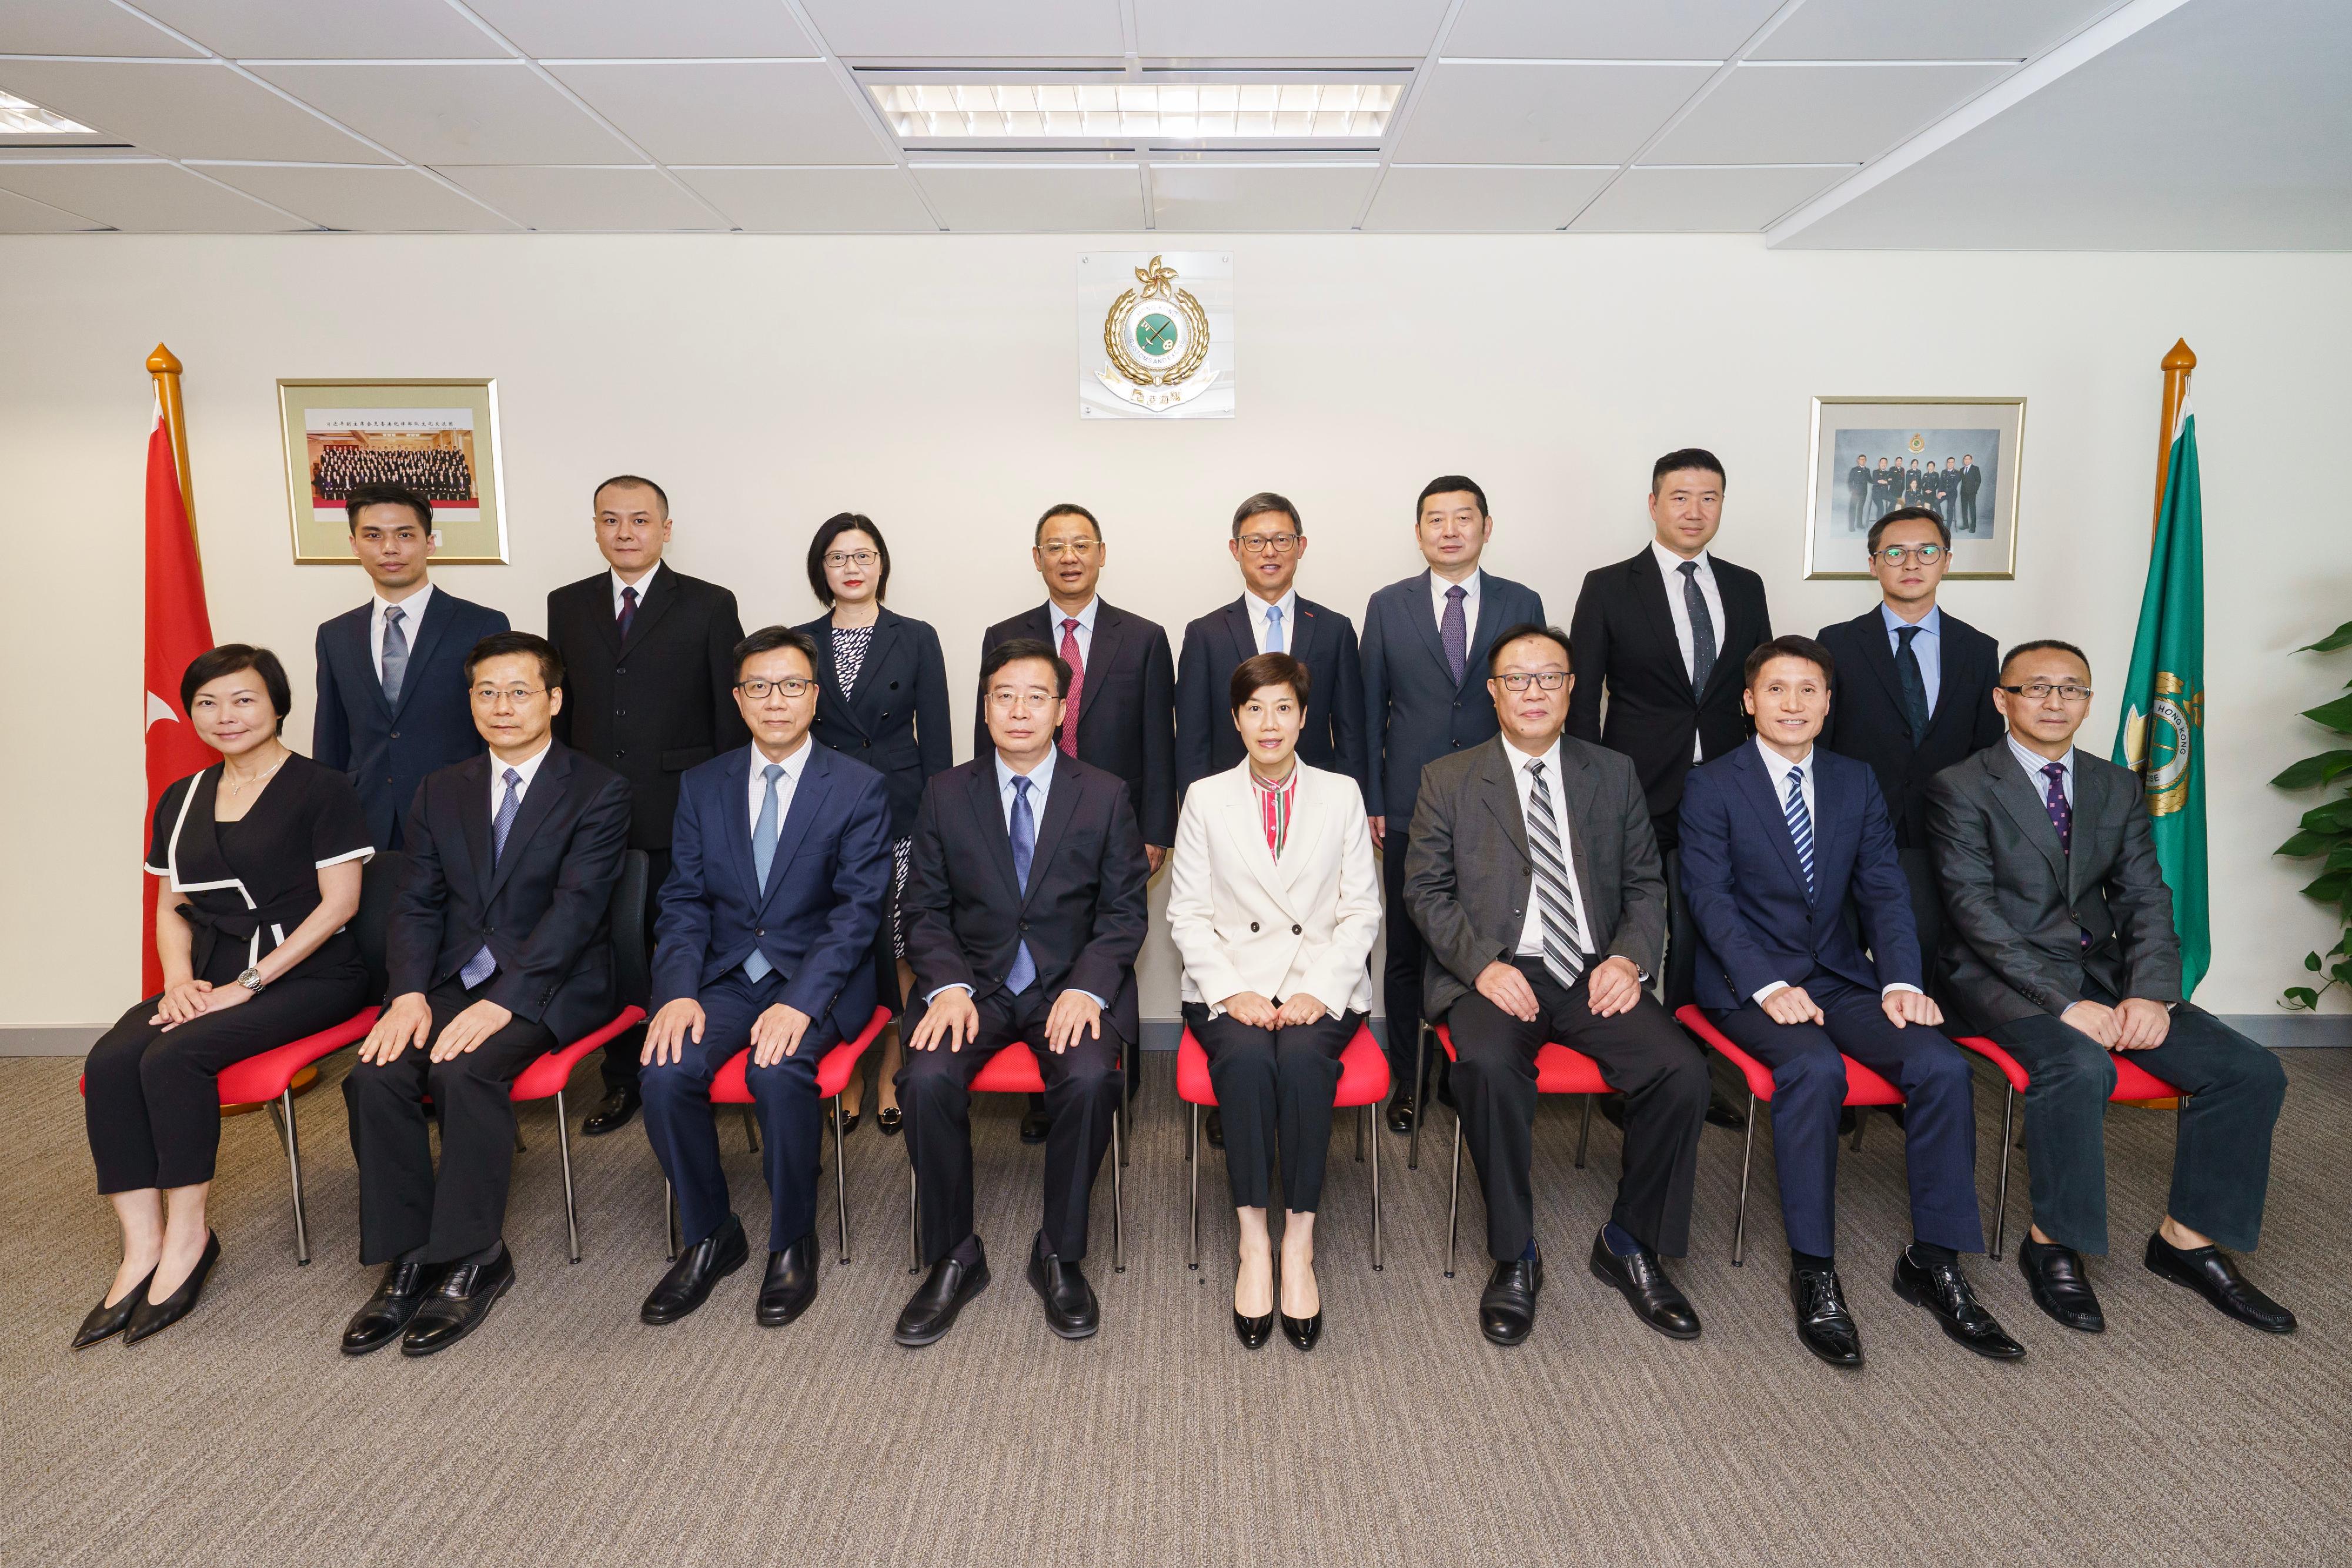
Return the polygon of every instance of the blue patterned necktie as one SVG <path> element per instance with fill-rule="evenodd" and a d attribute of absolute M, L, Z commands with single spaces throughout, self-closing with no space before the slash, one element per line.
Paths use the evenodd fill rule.
<path fill-rule="evenodd" d="M 1467 664 L 1467 637 L 1465 607 L 1466 590 L 1458 584 L 1447 588 L 1445 595 L 1446 603 L 1440 627 L 1441 642 L 1453 680 L 1458 686 L 1463 677 Z"/>
<path fill-rule="evenodd" d="M 384 625 L 381 659 L 381 681 L 387 703 L 396 706 L 403 687 L 409 650 L 406 637 L 401 626 L 405 613 L 399 605 L 391 605 L 384 610 Z"/>
<path fill-rule="evenodd" d="M 755 875 L 759 895 L 764 898 L 779 838 L 778 783 L 784 770 L 782 765 L 770 763 L 763 768 L 764 790 L 752 837 Z M 773 968 L 764 954 L 755 946 L 743 967 L 748 977 L 755 982 L 765 977 Z"/>
<path fill-rule="evenodd" d="M 1280 604 L 1268 606 L 1265 612 L 1266 626 L 1265 652 L 1271 653 L 1285 653 L 1283 622 L 1283 613 Z"/>
<path fill-rule="evenodd" d="M 1906 723 L 1915 747 L 1924 742 L 1931 719 L 1931 713 L 1924 680 L 1924 671 L 1913 643 L 1922 629 L 1916 626 L 1905 626 L 1897 629 L 1896 634 L 1900 644 L 1895 661 L 1903 694 Z"/>
<path fill-rule="evenodd" d="M 1010 820 L 1010 838 L 1016 879 L 1025 898 L 1035 844 L 1035 823 L 1028 795 L 1034 782 L 1024 775 L 1013 777 L 1014 800 Z M 1025 940 L 1019 945 L 1006 984 L 1008 990 L 1016 995 L 1024 991 L 1036 981 L 1037 969 Z"/>
<path fill-rule="evenodd" d="M 507 768 L 501 776 L 505 789 L 493 819 L 493 868 L 498 863 L 518 812 L 521 782 L 520 775 L 514 768 Z M 468 990 L 478 986 L 496 969 L 496 958 L 486 943 L 459 971 L 460 981 Z"/>
<path fill-rule="evenodd" d="M 1784 811 L 1793 844 L 1804 875 L 1809 904 L 1813 901 L 1815 891 L 1813 855 L 1813 829 L 1803 796 L 1803 774 L 1801 768 L 1790 772 Z"/>

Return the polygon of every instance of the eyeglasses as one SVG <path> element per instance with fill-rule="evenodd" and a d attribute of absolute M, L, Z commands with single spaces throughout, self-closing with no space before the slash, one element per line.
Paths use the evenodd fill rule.
<path fill-rule="evenodd" d="M 2086 702 L 2094 694 L 2092 688 L 2070 683 L 2055 685 L 2044 682 L 2032 682 L 2019 685 L 2000 685 L 1997 689 L 2037 702 L 2045 700 L 2053 693 L 2066 703 Z"/>
<path fill-rule="evenodd" d="M 788 700 L 796 700 L 807 695 L 816 687 L 817 682 L 813 679 L 799 677 L 786 677 L 781 680 L 750 679 L 737 682 L 734 688 L 754 703 L 765 700 L 772 693 L 779 693 Z"/>
<path fill-rule="evenodd" d="M 1034 708 L 1041 710 L 1057 699 L 1055 694 L 1043 691 L 1001 686 L 991 690 L 988 695 L 991 706 L 1008 712 Z"/>
<path fill-rule="evenodd" d="M 1056 538 L 1044 539 L 1037 547 L 1039 553 L 1049 558 L 1070 557 L 1082 559 L 1093 553 L 1099 546 L 1099 541 L 1088 538 Z"/>
<path fill-rule="evenodd" d="M 1514 673 L 1496 677 L 1507 692 L 1523 693 L 1532 685 L 1548 692 L 1559 691 L 1569 679 L 1567 672 L 1547 671 L 1533 673 Z"/>
<path fill-rule="evenodd" d="M 502 687 L 486 685 L 473 687 L 469 693 L 474 706 L 487 707 L 495 706 L 502 697 L 509 706 L 520 707 L 532 696 L 545 692 L 549 688 L 522 686 Z"/>
<path fill-rule="evenodd" d="M 863 569 L 870 568 L 877 564 L 879 559 L 877 552 L 870 550 L 858 550 L 849 552 L 835 551 L 824 554 L 822 559 L 827 568 L 838 570 L 845 567 L 855 566 Z"/>
<path fill-rule="evenodd" d="M 1946 553 L 1945 547 L 1938 544 L 1929 543 L 1912 546 L 1891 545 L 1885 547 L 1876 552 L 1876 559 L 1890 566 L 1907 564 L 1914 561 L 1923 565 L 1933 564 L 1943 558 Z"/>
<path fill-rule="evenodd" d="M 1237 536 L 1235 541 L 1244 553 L 1262 554 L 1271 551 L 1279 554 L 1291 553 L 1303 539 L 1303 535 L 1293 534 L 1269 536 L 1262 535 Z"/>

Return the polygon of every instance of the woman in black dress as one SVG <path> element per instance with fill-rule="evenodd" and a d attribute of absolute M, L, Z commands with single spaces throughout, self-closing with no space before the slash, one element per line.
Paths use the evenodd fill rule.
<path fill-rule="evenodd" d="M 180 695 L 195 732 L 223 760 L 167 788 L 157 806 L 146 870 L 159 879 L 154 934 L 165 989 L 131 1008 L 92 1049 L 85 1065 L 86 1120 L 100 1192 L 110 1198 L 123 1229 L 122 1261 L 110 1287 L 73 1339 L 77 1350 L 121 1333 L 130 1343 L 163 1329 L 193 1309 L 220 1250 L 205 1213 L 218 1142 L 217 1073 L 228 1065 L 344 1021 L 364 1005 L 368 972 L 346 925 L 360 905 L 362 864 L 373 852 L 360 800 L 344 776 L 289 751 L 278 737 L 291 700 L 284 668 L 269 650 L 228 643 L 191 662 Z"/>
<path fill-rule="evenodd" d="M 889 904 L 876 944 L 877 988 L 885 1004 L 899 1011 L 913 977 L 905 957 L 905 929 L 901 906 L 918 807 L 928 779 L 953 765 L 950 709 L 941 645 L 930 624 L 897 614 L 883 606 L 890 571 L 890 555 L 878 527 L 863 516 L 843 512 L 819 528 L 808 551 L 807 571 L 812 591 L 832 612 L 798 628 L 818 644 L 818 705 L 811 733 L 818 742 L 878 769 L 889 782 L 894 869 Z M 877 1125 L 893 1135 L 902 1125 L 895 1082 L 902 1054 L 895 1025 L 861 1064 L 861 1074 L 877 1074 Z M 856 1124 L 865 1085 L 855 1076 L 844 1092 L 845 1130 Z"/>

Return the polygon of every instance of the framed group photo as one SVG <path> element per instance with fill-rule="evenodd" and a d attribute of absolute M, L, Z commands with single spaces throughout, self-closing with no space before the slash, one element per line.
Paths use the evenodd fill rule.
<path fill-rule="evenodd" d="M 423 493 L 433 506 L 436 562 L 453 564 L 503 564 L 508 561 L 495 382 L 491 379 L 341 381 L 280 379 L 278 388 L 295 563 L 347 565 L 354 559 L 350 547 L 346 502 L 352 490 L 366 484 L 398 483 Z"/>
<path fill-rule="evenodd" d="M 2025 398 L 1816 397 L 1813 401 L 1804 574 L 1807 580 L 1866 579 L 1868 533 L 1878 518 L 1901 507 L 1925 507 L 1942 516 L 1952 536 L 1951 579 L 2013 579 Z"/>

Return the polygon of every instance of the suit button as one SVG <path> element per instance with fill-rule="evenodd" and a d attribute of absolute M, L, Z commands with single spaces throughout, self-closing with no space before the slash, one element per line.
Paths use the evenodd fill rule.
<path fill-rule="evenodd" d="M 870 741 L 862 741 L 860 749 L 866 749 L 870 748 Z"/>
<path fill-rule="evenodd" d="M 1254 921 L 1249 927 L 1254 934 L 1260 930 L 1259 923 Z"/>
<path fill-rule="evenodd" d="M 496 935 L 496 927 L 493 925 L 485 925 L 484 930 L 484 936 Z"/>
<path fill-rule="evenodd" d="M 1019 923 L 1019 929 L 1025 933 L 1030 929 L 1029 923 L 1024 921 Z"/>
<path fill-rule="evenodd" d="M 764 937 L 765 933 L 763 928 L 755 930 L 755 937 Z"/>
<path fill-rule="evenodd" d="M 616 666 L 614 672 L 616 676 L 625 675 L 626 672 L 625 666 Z"/>
<path fill-rule="evenodd" d="M 390 732 L 389 738 L 395 739 L 400 738 L 400 732 L 394 730 Z"/>
<path fill-rule="evenodd" d="M 616 717 L 625 716 L 625 708 L 617 708 L 614 710 Z"/>
<path fill-rule="evenodd" d="M 614 753 L 616 759 L 626 757 L 625 749 L 618 749 Z"/>
<path fill-rule="evenodd" d="M 1298 935 L 1302 934 L 1302 927 L 1295 923 L 1291 928 L 1292 935 Z"/>

